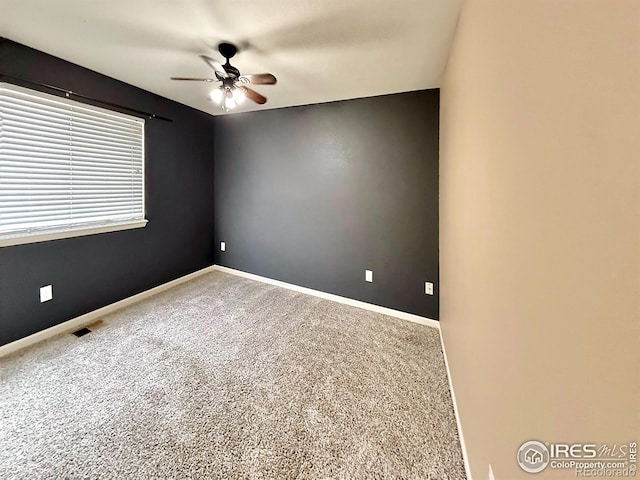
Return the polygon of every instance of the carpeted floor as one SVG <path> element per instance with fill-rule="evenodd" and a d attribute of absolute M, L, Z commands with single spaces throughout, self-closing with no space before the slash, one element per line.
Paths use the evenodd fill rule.
<path fill-rule="evenodd" d="M 65 334 L 0 360 L 0 479 L 161 478 L 376 479 L 381 478 L 464 479 L 464 469 L 438 331 L 427 327 L 215 271 L 104 318 L 102 327 L 81 338 Z"/>

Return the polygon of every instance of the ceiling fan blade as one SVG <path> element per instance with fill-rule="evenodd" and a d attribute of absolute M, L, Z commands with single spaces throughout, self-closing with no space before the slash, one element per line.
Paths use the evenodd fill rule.
<path fill-rule="evenodd" d="M 252 74 L 242 75 L 239 80 L 243 83 L 248 83 L 256 85 L 272 85 L 277 83 L 277 80 L 275 76 L 269 73 L 264 73 L 260 74 Z"/>
<path fill-rule="evenodd" d="M 182 77 L 171 77 L 171 80 L 188 81 L 195 81 L 212 82 L 216 81 L 216 80 L 209 78 L 202 78 Z"/>
<path fill-rule="evenodd" d="M 240 86 L 236 88 L 238 88 L 242 90 L 245 93 L 246 97 L 258 104 L 264 104 L 267 102 L 267 98 L 255 91 L 249 88 L 242 86 Z"/>
<path fill-rule="evenodd" d="M 228 74 L 221 63 L 205 55 L 201 55 L 201 58 L 217 73 L 219 77 L 224 78 L 229 78 Z"/>

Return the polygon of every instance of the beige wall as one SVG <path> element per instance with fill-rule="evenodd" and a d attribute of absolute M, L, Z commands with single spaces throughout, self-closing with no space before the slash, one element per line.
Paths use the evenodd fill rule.
<path fill-rule="evenodd" d="M 640 442 L 640 127 L 640 0 L 468 0 L 463 10 L 441 93 L 440 227 L 441 297 L 441 324 L 473 477 L 486 480 L 490 462 L 497 479 L 534 478 L 574 478 L 574 472 L 526 474 L 516 465 L 516 451 L 525 440 L 536 439 L 551 442 Z"/>

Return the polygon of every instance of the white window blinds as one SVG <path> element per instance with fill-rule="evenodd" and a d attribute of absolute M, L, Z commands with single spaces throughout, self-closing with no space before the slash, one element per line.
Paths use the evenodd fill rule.
<path fill-rule="evenodd" d="M 86 229 L 144 221 L 144 120 L 0 82 L 0 238 L 29 236 L 55 231 Z"/>

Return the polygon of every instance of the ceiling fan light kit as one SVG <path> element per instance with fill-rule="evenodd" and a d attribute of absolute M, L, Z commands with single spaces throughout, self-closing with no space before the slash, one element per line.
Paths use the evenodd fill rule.
<path fill-rule="evenodd" d="M 271 85 L 276 84 L 277 80 L 275 76 L 269 73 L 241 75 L 239 70 L 230 64 L 230 60 L 238 51 L 236 46 L 230 43 L 224 42 L 219 44 L 218 49 L 220 53 L 227 61 L 223 64 L 205 55 L 200 56 L 214 71 L 216 78 L 171 77 L 172 80 L 184 81 L 221 82 L 220 86 L 211 91 L 209 96 L 213 102 L 221 106 L 226 113 L 233 109 L 247 98 L 256 103 L 263 104 L 267 102 L 266 97 L 246 86 L 250 84 L 257 85 Z"/>

